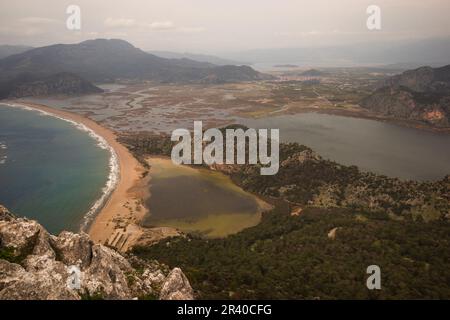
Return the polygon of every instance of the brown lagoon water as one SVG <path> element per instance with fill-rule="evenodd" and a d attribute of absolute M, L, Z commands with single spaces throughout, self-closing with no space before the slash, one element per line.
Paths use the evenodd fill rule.
<path fill-rule="evenodd" d="M 230 179 L 223 174 L 204 169 L 200 169 L 184 166 L 174 165 L 170 159 L 152 158 L 150 162 L 151 185 L 150 190 L 151 194 L 147 204 L 151 214 L 144 220 L 144 225 L 151 226 L 172 226 L 186 232 L 199 232 L 209 237 L 220 237 L 237 232 L 245 228 L 253 226 L 259 223 L 263 209 L 268 207 L 254 196 L 244 191 L 232 183 Z"/>

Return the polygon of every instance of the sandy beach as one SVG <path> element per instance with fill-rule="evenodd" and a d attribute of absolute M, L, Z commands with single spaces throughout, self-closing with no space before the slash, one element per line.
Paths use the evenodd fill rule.
<path fill-rule="evenodd" d="M 117 142 L 115 132 L 101 126 L 94 121 L 81 115 L 53 108 L 38 104 L 20 102 L 19 104 L 31 108 L 43 111 L 50 114 L 82 124 L 106 140 L 116 153 L 119 166 L 119 175 L 117 184 L 111 195 L 105 204 L 98 213 L 89 227 L 88 232 L 92 240 L 99 243 L 111 245 L 124 252 L 142 235 L 143 231 L 139 225 L 140 222 L 146 214 L 147 210 L 143 204 L 145 199 L 149 196 L 148 178 L 141 178 L 145 170 L 142 166 L 124 146 Z"/>

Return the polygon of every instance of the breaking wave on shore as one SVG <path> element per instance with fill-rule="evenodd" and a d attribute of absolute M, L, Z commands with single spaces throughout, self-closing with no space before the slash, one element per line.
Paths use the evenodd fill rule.
<path fill-rule="evenodd" d="M 0 165 L 5 164 L 7 159 L 6 151 L 7 147 L 6 143 L 1 141 L 0 142 Z"/>
<path fill-rule="evenodd" d="M 120 172 L 120 168 L 117 155 L 114 149 L 103 137 L 99 135 L 93 130 L 89 128 L 85 125 L 76 121 L 39 109 L 30 107 L 26 105 L 13 103 L 1 103 L 8 106 L 37 112 L 44 116 L 48 116 L 65 121 L 71 124 L 79 130 L 86 132 L 89 136 L 97 142 L 97 146 L 102 149 L 106 150 L 110 153 L 109 164 L 109 173 L 107 181 L 105 185 L 102 189 L 102 194 L 95 202 L 88 211 L 84 214 L 83 219 L 80 225 L 80 231 L 86 231 L 100 210 L 104 207 L 115 188 L 119 180 Z"/>

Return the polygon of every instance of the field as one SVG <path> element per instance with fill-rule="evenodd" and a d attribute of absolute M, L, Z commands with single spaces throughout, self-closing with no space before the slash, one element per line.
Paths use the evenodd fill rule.
<path fill-rule="evenodd" d="M 325 69 L 320 76 L 306 77 L 301 75 L 301 70 L 293 70 L 276 73 L 280 80 L 225 84 L 208 85 L 190 84 L 165 84 L 139 81 L 100 85 L 105 91 L 104 93 L 79 97 L 42 98 L 27 98 L 23 100 L 36 102 L 82 114 L 116 131 L 151 132 L 156 133 L 169 132 L 177 128 L 191 128 L 194 120 L 202 120 L 205 127 L 218 127 L 236 122 L 239 118 L 258 117 L 305 112 L 321 112 L 361 117 L 376 117 L 358 106 L 358 102 L 370 92 L 381 78 L 389 74 L 388 70 L 375 72 L 371 69 Z"/>

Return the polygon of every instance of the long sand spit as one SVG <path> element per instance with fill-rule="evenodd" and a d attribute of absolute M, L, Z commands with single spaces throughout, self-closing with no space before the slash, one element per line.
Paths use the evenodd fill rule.
<path fill-rule="evenodd" d="M 115 187 L 110 195 L 91 222 L 88 226 L 88 232 L 93 241 L 120 247 L 121 251 L 125 251 L 142 233 L 139 223 L 147 213 L 143 200 L 148 196 L 148 181 L 142 177 L 145 170 L 143 167 L 124 146 L 117 142 L 115 132 L 101 126 L 94 121 L 81 115 L 58 109 L 48 107 L 40 104 L 19 102 L 14 104 L 44 112 L 57 117 L 75 122 L 84 126 L 103 138 L 110 147 L 114 150 L 118 166 L 118 178 L 115 182 Z"/>

